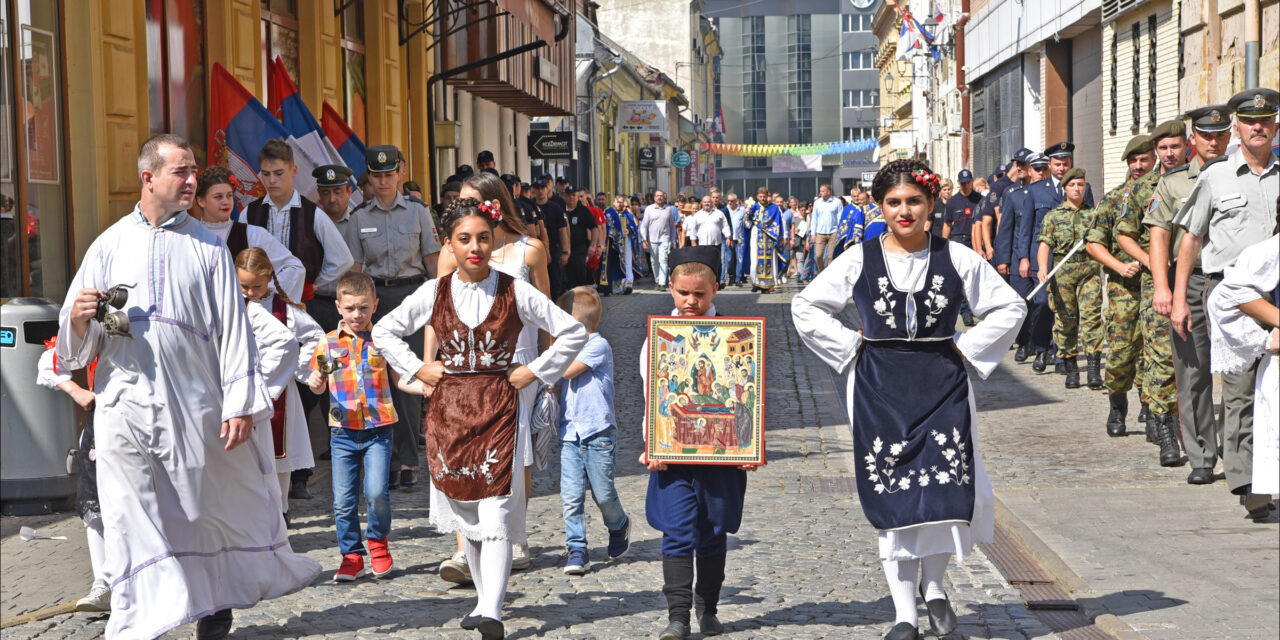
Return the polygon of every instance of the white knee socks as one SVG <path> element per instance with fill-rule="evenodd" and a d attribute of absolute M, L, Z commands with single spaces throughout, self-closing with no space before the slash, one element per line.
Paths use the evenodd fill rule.
<path fill-rule="evenodd" d="M 494 540 L 482 542 L 466 539 L 465 543 L 468 562 L 471 569 L 473 583 L 477 593 L 477 605 L 471 614 L 498 620 L 502 619 L 501 611 L 512 563 L 512 552 L 510 540 Z"/>
<path fill-rule="evenodd" d="M 86 533 L 87 543 L 95 585 L 101 585 L 106 586 L 106 579 L 104 574 L 105 546 L 102 521 L 99 516 L 90 522 L 86 522 Z"/>
<path fill-rule="evenodd" d="M 907 622 L 913 626 L 918 626 L 917 591 L 917 579 L 920 568 L 920 559 L 894 561 L 890 560 L 882 561 L 895 610 L 895 623 Z"/>
<path fill-rule="evenodd" d="M 952 555 L 948 553 L 925 556 L 920 560 L 922 572 L 922 584 L 924 588 L 924 598 L 926 602 L 947 597 L 942 585 L 946 570 Z"/>

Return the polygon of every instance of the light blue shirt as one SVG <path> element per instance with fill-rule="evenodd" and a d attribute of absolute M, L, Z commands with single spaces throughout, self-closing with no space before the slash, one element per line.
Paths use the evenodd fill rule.
<path fill-rule="evenodd" d="M 744 219 L 747 212 L 747 208 L 741 204 L 735 209 L 730 209 L 729 212 L 733 228 L 733 232 L 736 234 L 738 230 L 742 228 L 743 219 Z"/>
<path fill-rule="evenodd" d="M 597 333 L 591 333 L 586 344 L 574 359 L 588 366 L 588 370 L 571 379 L 563 381 L 561 392 L 562 414 L 559 423 L 560 439 L 567 441 L 580 441 L 615 425 L 614 408 L 613 357 L 611 348 L 606 339 Z"/>
<path fill-rule="evenodd" d="M 783 238 L 789 237 L 791 229 L 794 223 L 795 217 L 794 211 L 788 208 L 784 210 L 781 214 L 782 232 Z"/>
<path fill-rule="evenodd" d="M 834 196 L 826 199 L 818 198 L 814 201 L 811 221 L 812 233 L 825 235 L 837 233 L 839 219 L 843 206 L 842 202 Z"/>

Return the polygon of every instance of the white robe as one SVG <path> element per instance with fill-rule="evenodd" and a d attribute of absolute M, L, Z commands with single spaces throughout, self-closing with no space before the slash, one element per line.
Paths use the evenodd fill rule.
<path fill-rule="evenodd" d="M 863 263 L 863 245 L 858 244 L 845 251 L 814 279 L 792 302 L 793 322 L 806 345 L 826 363 L 847 376 L 846 397 L 852 430 L 860 428 L 852 422 L 857 384 L 854 363 L 863 340 L 862 334 L 843 325 L 836 317 L 848 304 Z M 968 303 L 980 322 L 954 339 L 957 348 L 983 379 L 990 375 L 1009 349 L 1026 314 L 1025 303 L 988 263 L 970 249 L 953 243 L 948 247 L 953 267 L 961 278 Z M 941 522 L 878 532 L 880 557 L 886 560 L 907 560 L 942 553 L 955 553 L 962 561 L 975 543 L 992 541 L 994 522 L 994 495 L 983 461 L 974 396 L 970 384 L 969 401 L 975 462 L 975 505 L 970 523 Z M 928 264 L 927 250 L 909 254 L 885 253 L 887 267 L 893 279 L 902 289 L 917 292 L 925 285 Z"/>
<path fill-rule="evenodd" d="M 246 239 L 250 248 L 260 248 L 265 251 L 275 270 L 276 276 L 289 298 L 299 302 L 303 293 L 306 271 L 300 260 L 278 241 L 264 228 L 253 225 L 247 225 Z M 221 222 L 203 222 L 203 224 L 225 243 L 232 227 L 232 220 Z"/>
<path fill-rule="evenodd" d="M 1233 265 L 1225 270 L 1223 280 L 1214 290 L 1207 301 L 1206 310 L 1210 320 L 1211 338 L 1211 368 L 1214 373 L 1241 371 L 1261 357 L 1256 374 L 1254 391 L 1252 492 L 1262 494 L 1280 494 L 1280 369 L 1276 354 L 1266 352 L 1271 332 L 1240 310 L 1239 306 L 1268 296 L 1275 289 L 1280 278 L 1280 236 L 1273 236 L 1244 250 Z"/>
<path fill-rule="evenodd" d="M 234 417 L 255 417 L 270 411 L 270 399 L 258 367 L 257 354 L 229 252 L 211 231 L 182 212 L 160 227 L 152 227 L 136 208 L 93 241 L 72 283 L 60 315 L 57 355 L 70 368 L 81 368 L 98 356 L 95 415 L 98 480 L 106 546 L 105 575 L 112 589 L 112 612 L 105 631 L 108 638 L 151 638 L 227 607 L 241 608 L 302 589 L 320 573 L 319 563 L 291 551 L 279 510 L 270 452 L 257 437 L 229 452 L 219 434 L 223 422 Z M 132 337 L 107 337 L 101 324 L 91 320 L 83 339 L 73 331 L 69 313 L 79 289 L 106 289 L 117 284 L 135 284 L 125 309 L 131 320 Z"/>
<path fill-rule="evenodd" d="M 325 334 L 318 324 L 305 312 L 292 305 L 286 305 L 286 325 L 291 342 L 289 358 L 273 371 L 263 366 L 262 371 L 271 389 L 273 398 L 279 398 L 282 392 L 286 395 L 285 438 L 285 456 L 274 460 L 277 474 L 315 467 L 305 413 L 300 395 L 302 391 L 292 381 L 305 384 L 310 372 L 310 360 L 319 342 Z M 249 308 L 259 307 L 275 324 L 280 324 L 270 312 L 276 294 L 269 293 L 264 299 L 250 303 Z M 270 418 L 266 428 L 270 433 Z M 255 338 L 259 333 L 255 325 Z"/>
<path fill-rule="evenodd" d="M 511 495 L 472 501 L 456 501 L 442 494 L 432 485 L 431 523 L 444 532 L 459 530 L 470 540 L 525 540 L 525 498 L 523 469 L 518 464 L 513 474 Z M 552 385 L 558 382 L 588 339 L 586 329 L 529 283 L 516 279 L 513 290 L 518 316 L 523 324 L 549 333 L 554 339 L 551 347 L 526 365 L 543 385 Z M 373 340 L 399 375 L 411 379 L 424 364 L 402 338 L 430 323 L 434 308 L 438 278 L 425 283 L 399 306 L 376 324 L 372 333 Z M 496 299 L 497 271 L 491 270 L 489 277 L 478 283 L 465 283 L 456 275 L 451 279 L 454 311 L 463 323 L 473 327 L 484 321 Z M 515 461 L 523 462 L 528 435 L 516 439 Z M 448 402 L 437 393 L 431 402 Z"/>

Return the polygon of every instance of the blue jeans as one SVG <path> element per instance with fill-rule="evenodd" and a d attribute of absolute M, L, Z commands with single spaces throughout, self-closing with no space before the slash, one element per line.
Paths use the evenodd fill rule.
<path fill-rule="evenodd" d="M 670 242 L 650 242 L 650 251 L 655 282 L 658 286 L 663 287 L 667 286 L 668 267 L 668 258 L 671 247 Z"/>
<path fill-rule="evenodd" d="M 722 264 L 721 283 L 727 283 L 732 279 L 736 279 L 737 267 L 737 262 L 736 258 L 737 254 L 736 250 L 728 247 L 726 241 L 721 247 L 721 258 Z"/>
<path fill-rule="evenodd" d="M 611 427 L 579 441 L 562 440 L 561 453 L 561 494 L 566 532 L 566 544 L 569 549 L 587 549 L 584 505 L 587 486 L 589 485 L 594 499 L 601 512 L 605 526 L 612 532 L 627 526 L 628 520 L 617 494 L 614 483 L 615 449 L 616 426 Z"/>
<path fill-rule="evenodd" d="M 387 538 L 391 524 L 391 514 L 388 484 L 393 434 L 391 425 L 361 430 L 338 428 L 331 428 L 332 482 L 334 498 L 334 511 L 338 542 L 342 554 L 355 553 L 366 554 L 360 532 L 358 488 L 363 480 L 367 508 L 368 526 L 364 537 L 378 540 Z"/>

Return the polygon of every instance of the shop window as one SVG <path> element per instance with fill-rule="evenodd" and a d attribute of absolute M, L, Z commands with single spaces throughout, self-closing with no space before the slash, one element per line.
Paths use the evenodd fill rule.
<path fill-rule="evenodd" d="M 349 126 L 363 141 L 368 141 L 366 124 L 367 118 L 366 109 L 367 103 L 365 33 L 362 6 L 355 5 L 345 8 L 341 18 L 342 32 L 341 45 L 343 57 L 344 113 Z"/>
<path fill-rule="evenodd" d="M 301 90 L 299 68 L 299 54 L 297 0 L 261 0 L 262 69 L 266 70 L 270 68 L 268 63 L 278 57 L 282 59 L 287 70 L 295 85 Z M 269 99 L 268 91 L 269 73 L 263 72 L 262 79 L 261 95 Z"/>
<path fill-rule="evenodd" d="M 63 73 L 59 3 L 30 0 L 0 0 L 0 93 L 0 115 L 0 134 L 0 237 L 0 297 L 35 296 L 61 301 L 66 293 L 70 272 L 69 248 L 71 244 L 64 158 L 63 101 Z"/>
<path fill-rule="evenodd" d="M 207 114 L 204 32 L 204 0 L 147 0 L 146 23 L 151 134 L 174 133 L 183 137 L 191 143 L 197 162 L 203 166 L 206 160 Z"/>

